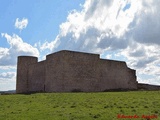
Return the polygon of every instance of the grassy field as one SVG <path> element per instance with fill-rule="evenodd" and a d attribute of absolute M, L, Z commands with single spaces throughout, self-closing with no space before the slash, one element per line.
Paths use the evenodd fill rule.
<path fill-rule="evenodd" d="M 113 92 L 91 93 L 40 93 L 28 95 L 0 95 L 0 120 L 95 120 L 118 120 L 116 119 L 123 120 L 148 120 L 144 117 L 148 116 L 150 117 L 157 116 L 156 120 L 160 120 L 160 91 L 135 91 L 133 92 Z M 133 116 L 137 116 L 140 118 L 130 118 L 132 119 L 126 118 L 118 117 L 118 115 Z"/>

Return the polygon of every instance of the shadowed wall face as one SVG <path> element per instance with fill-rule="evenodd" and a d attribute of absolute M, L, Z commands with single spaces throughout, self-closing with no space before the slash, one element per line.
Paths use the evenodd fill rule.
<path fill-rule="evenodd" d="M 28 70 L 29 70 L 28 73 L 28 79 L 29 91 L 32 92 L 44 92 L 45 90 L 45 61 L 41 61 L 43 62 L 34 63 L 36 64 L 29 65 Z"/>
<path fill-rule="evenodd" d="M 102 60 L 102 58 L 99 62 L 100 66 L 99 65 L 100 73 L 100 80 L 99 84 L 100 84 L 101 91 L 104 91 L 112 89 L 137 89 L 137 83 L 136 79 L 135 70 L 133 70 L 127 67 L 126 63 L 124 62 L 108 60 Z"/>
<path fill-rule="evenodd" d="M 37 63 L 38 59 L 39 58 L 27 56 L 19 56 L 18 59 L 17 70 L 17 74 L 16 89 L 16 93 L 27 93 L 29 91 L 28 78 L 28 74 L 29 68 L 28 70 L 29 65 L 36 63 Z"/>
<path fill-rule="evenodd" d="M 64 74 L 63 69 L 63 56 L 60 55 L 62 54 L 58 54 L 57 53 L 47 56 L 46 63 L 46 71 L 45 88 L 46 92 L 51 92 L 62 91 L 62 87 L 65 81 L 61 82 L 63 79 Z"/>
<path fill-rule="evenodd" d="M 94 91 L 98 91 L 98 85 L 97 87 L 99 75 L 99 71 L 97 68 L 99 57 L 99 55 L 88 54 L 84 53 L 68 52 L 64 52 L 63 57 L 63 68 L 64 76 L 62 81 L 60 82 L 65 82 L 63 87 L 64 91 L 76 91 L 76 90 L 88 92 Z"/>

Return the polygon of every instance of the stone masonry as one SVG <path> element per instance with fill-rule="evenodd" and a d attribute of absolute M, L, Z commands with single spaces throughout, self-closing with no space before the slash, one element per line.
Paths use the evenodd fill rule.
<path fill-rule="evenodd" d="M 38 58 L 30 56 L 18 56 L 17 73 L 16 93 L 45 92 L 68 92 L 75 91 L 92 92 L 96 92 L 112 90 L 120 89 L 129 90 L 133 90 L 137 89 L 137 85 L 136 76 L 135 70 L 128 68 L 125 62 L 104 59 L 100 59 L 100 57 L 98 54 L 94 54 L 71 51 L 63 50 L 46 56 L 46 60 L 39 62 L 38 63 Z"/>

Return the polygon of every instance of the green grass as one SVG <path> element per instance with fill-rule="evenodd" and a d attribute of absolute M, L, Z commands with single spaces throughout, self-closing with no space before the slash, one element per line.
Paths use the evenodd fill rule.
<path fill-rule="evenodd" d="M 0 95 L 0 120 L 95 120 L 117 120 L 117 114 L 130 115 L 136 115 L 141 117 L 143 115 L 156 115 L 159 117 L 155 120 L 160 120 L 160 91 L 136 91 L 132 92 L 113 92 L 91 93 L 40 93 L 28 95 Z M 139 118 L 138 120 L 147 120 L 145 119 Z M 128 119 L 118 119 L 121 120 L 130 120 Z"/>

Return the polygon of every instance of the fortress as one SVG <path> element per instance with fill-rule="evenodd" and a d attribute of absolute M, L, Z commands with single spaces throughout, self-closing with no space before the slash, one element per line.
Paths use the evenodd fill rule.
<path fill-rule="evenodd" d="M 122 90 L 133 90 L 137 89 L 138 83 L 136 80 L 136 71 L 127 67 L 126 63 L 121 61 L 117 61 L 104 59 L 100 59 L 100 57 L 98 54 L 94 54 L 71 51 L 63 50 L 46 56 L 46 60 L 38 62 L 38 58 L 30 56 L 19 56 L 18 59 L 17 70 L 17 74 L 16 93 L 20 93 L 41 92 L 72 92 L 76 91 L 91 92 L 96 92 L 121 89 Z"/>

